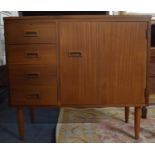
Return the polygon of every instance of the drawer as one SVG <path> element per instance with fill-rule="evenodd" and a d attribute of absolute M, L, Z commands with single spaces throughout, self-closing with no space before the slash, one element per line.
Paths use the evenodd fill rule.
<path fill-rule="evenodd" d="M 155 48 L 151 48 L 150 53 L 150 61 L 151 63 L 155 63 Z"/>
<path fill-rule="evenodd" d="M 154 63 L 155 65 L 155 55 L 151 55 L 150 58 L 150 63 Z"/>
<path fill-rule="evenodd" d="M 57 53 L 56 46 L 48 45 L 11 45 L 7 46 L 7 60 L 9 64 L 50 64 L 55 65 L 57 62 Z"/>
<path fill-rule="evenodd" d="M 44 21 L 40 22 L 30 21 L 28 20 L 23 22 L 21 21 L 11 22 L 7 23 L 5 29 L 6 27 L 6 40 L 7 44 L 12 44 L 29 43 L 56 43 L 56 25 L 57 24 Z"/>
<path fill-rule="evenodd" d="M 55 85 L 56 82 L 57 84 L 56 70 L 56 66 L 54 65 L 11 65 L 10 67 L 9 65 L 9 70 L 10 84 L 13 85 L 32 85 Z"/>
<path fill-rule="evenodd" d="M 27 87 L 17 87 L 11 88 L 10 97 L 11 105 L 26 106 L 56 106 L 57 104 L 57 86 L 55 85 L 53 85 L 49 87 L 43 86 L 39 86 L 31 87 L 33 86 Z"/>
<path fill-rule="evenodd" d="M 155 63 L 151 63 L 150 66 L 150 74 L 148 75 L 153 76 L 155 77 Z"/>
<path fill-rule="evenodd" d="M 150 77 L 149 80 L 149 94 L 155 94 L 155 77 Z"/>
<path fill-rule="evenodd" d="M 151 48 L 150 51 L 151 51 L 151 55 L 155 55 L 155 48 Z"/>

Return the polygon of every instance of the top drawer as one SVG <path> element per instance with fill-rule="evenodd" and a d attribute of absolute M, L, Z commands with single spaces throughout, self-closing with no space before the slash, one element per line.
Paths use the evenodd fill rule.
<path fill-rule="evenodd" d="M 56 43 L 56 23 L 52 22 L 54 23 L 44 21 L 40 22 L 35 22 L 28 20 L 29 21 L 10 22 L 6 23 L 5 27 L 6 31 L 5 32 L 6 40 L 7 44 L 12 44 L 29 43 Z"/>

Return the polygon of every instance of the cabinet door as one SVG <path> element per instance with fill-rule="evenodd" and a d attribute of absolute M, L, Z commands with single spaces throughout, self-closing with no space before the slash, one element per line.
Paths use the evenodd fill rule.
<path fill-rule="evenodd" d="M 60 22 L 60 31 L 59 35 L 60 39 L 60 79 L 61 105 L 67 105 L 83 107 L 84 106 L 123 106 L 128 105 L 132 106 L 144 104 L 144 90 L 146 86 L 146 77 L 147 55 L 147 45 L 146 34 L 147 24 L 144 22 Z"/>

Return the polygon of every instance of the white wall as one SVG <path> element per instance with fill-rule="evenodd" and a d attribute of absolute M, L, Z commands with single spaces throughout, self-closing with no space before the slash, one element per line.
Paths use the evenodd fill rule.
<path fill-rule="evenodd" d="M 4 26 L 3 17 L 16 16 L 18 16 L 18 12 L 14 11 L 0 11 L 0 65 L 4 65 L 6 63 L 5 58 L 5 50 L 4 35 Z"/>

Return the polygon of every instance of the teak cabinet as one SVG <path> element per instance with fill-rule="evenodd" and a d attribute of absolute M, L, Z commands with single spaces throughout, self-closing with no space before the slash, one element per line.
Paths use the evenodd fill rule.
<path fill-rule="evenodd" d="M 149 36 L 150 28 L 150 16 L 97 16 L 68 16 L 34 17 L 19 17 L 5 18 L 5 33 L 8 71 L 9 76 L 10 96 L 10 104 L 17 108 L 20 138 L 23 138 L 24 134 L 23 107 L 30 107 L 32 116 L 32 108 L 40 106 L 75 107 L 110 107 L 115 106 L 125 107 L 126 116 L 127 118 L 128 107 L 135 107 L 135 138 L 139 138 L 140 122 L 140 113 L 141 107 L 145 105 L 147 98 L 146 92 L 148 85 L 147 83 L 149 50 L 150 42 Z"/>

